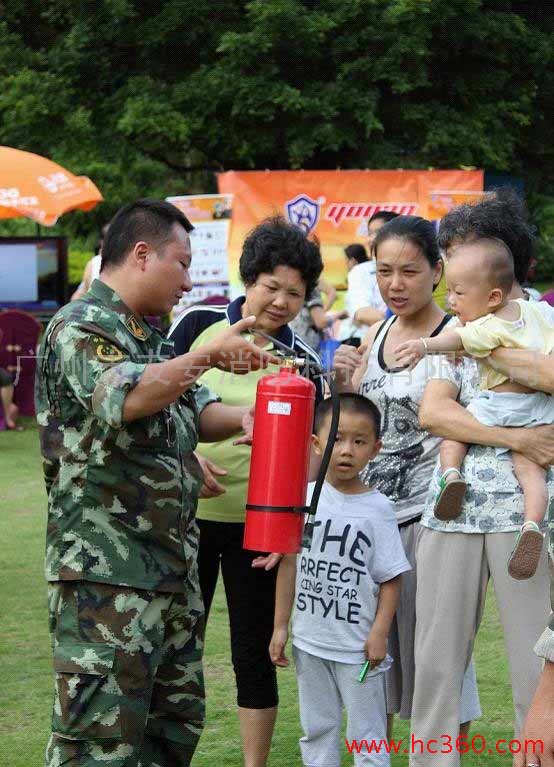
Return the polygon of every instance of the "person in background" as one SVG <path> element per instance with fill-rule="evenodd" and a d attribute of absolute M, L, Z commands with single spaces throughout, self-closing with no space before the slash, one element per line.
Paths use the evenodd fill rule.
<path fill-rule="evenodd" d="M 554 307 L 554 289 L 550 289 L 544 292 L 539 300 L 546 303 L 552 307 Z"/>
<path fill-rule="evenodd" d="M 317 286 L 307 297 L 299 313 L 289 324 L 289 325 L 296 335 L 308 344 L 314 351 L 318 351 L 324 332 L 328 325 L 328 319 L 324 309 L 322 297 L 320 290 Z"/>
<path fill-rule="evenodd" d="M 199 459 L 204 472 L 204 486 L 197 516 L 200 531 L 199 564 L 200 585 L 207 616 L 210 609 L 221 570 L 229 614 L 233 668 L 236 676 L 238 713 L 245 767 L 264 767 L 267 761 L 277 714 L 278 698 L 276 674 L 268 649 L 273 629 L 276 573 L 275 565 L 282 559 L 280 554 L 261 554 L 243 549 L 245 509 L 251 452 L 246 446 L 234 447 L 231 438 L 212 444 L 201 444 Z M 256 319 L 253 329 L 271 335 L 296 351 L 297 356 L 307 360 L 303 373 L 314 373 L 310 362 L 319 363 L 319 358 L 291 329 L 289 324 L 302 308 L 306 296 L 315 290 L 323 265 L 317 244 L 308 240 L 300 228 L 277 217 L 262 221 L 245 239 L 240 260 L 240 275 L 245 287 L 245 294 L 223 307 L 191 307 L 183 312 L 170 328 L 169 335 L 179 355 L 193 351 L 249 315 L 255 315 Z M 254 404 L 258 382 L 265 373 L 255 370 L 238 378 L 231 373 L 213 370 L 202 376 L 201 381 L 220 397 L 224 405 L 250 407 Z M 272 348 L 267 339 L 255 333 L 253 342 L 261 349 Z M 323 398 L 322 378 L 314 377 L 318 400 Z"/>
<path fill-rule="evenodd" d="M 332 285 L 320 277 L 316 287 L 307 295 L 301 310 L 296 317 L 289 322 L 290 327 L 298 337 L 305 341 L 308 346 L 317 352 L 324 336 L 324 332 L 329 325 L 331 320 L 327 313 L 332 306 L 336 299 L 336 290 Z M 313 249 L 313 253 L 316 260 L 321 258 L 318 243 L 314 241 L 308 241 L 309 245 Z M 327 297 L 324 303 L 322 293 Z"/>
<path fill-rule="evenodd" d="M 544 659 L 544 666 L 524 727 L 521 739 L 526 746 L 522 751 L 518 767 L 554 767 L 554 618 L 552 616 L 549 624 L 535 647 L 535 651 L 539 657 Z M 554 516 L 551 511 L 549 524 L 550 530 L 550 552 L 551 572 L 554 573 Z M 551 580 L 551 597 L 552 609 L 554 612 L 554 580 Z M 538 750 L 531 744 L 542 742 L 542 750 Z M 537 761 L 537 755 L 540 755 L 540 762 Z"/>
<path fill-rule="evenodd" d="M 353 323 L 346 308 L 348 301 L 348 294 L 346 293 L 345 309 L 341 312 L 335 314 L 333 320 L 341 320 L 340 325 L 336 333 L 336 337 L 340 339 L 341 343 L 352 345 L 356 347 L 360 345 L 361 339 L 358 333 L 358 328 Z M 347 270 L 347 275 L 355 266 L 368 262 L 368 257 L 366 249 L 362 244 L 354 243 L 344 247 L 345 258 Z"/>
<path fill-rule="evenodd" d="M 538 262 L 537 258 L 533 255 L 530 261 L 525 280 L 522 286 L 524 293 L 532 300 L 538 301 L 541 299 L 541 295 L 540 291 L 533 287 L 533 284 L 536 280 L 536 269 Z"/>
<path fill-rule="evenodd" d="M 97 254 L 90 259 L 87 263 L 84 270 L 82 281 L 72 295 L 70 300 L 73 301 L 83 297 L 88 291 L 94 279 L 98 279 L 101 270 L 102 256 L 102 246 L 108 230 L 108 225 L 104 225 L 101 230 L 97 247 Z"/>
<path fill-rule="evenodd" d="M 379 291 L 376 278 L 376 267 L 372 252 L 372 247 L 377 231 L 384 225 L 399 215 L 391 211 L 377 211 L 368 221 L 368 241 L 370 256 L 365 260 L 352 266 L 348 273 L 348 289 L 346 299 L 346 308 L 351 326 L 342 332 L 343 337 L 348 344 L 355 347 L 359 347 L 369 327 L 380 320 L 384 319 L 387 308 Z M 347 253 L 347 265 L 352 257 Z M 350 332 L 349 337 L 345 336 L 345 332 Z"/>
<path fill-rule="evenodd" d="M 6 426 L 8 430 L 21 430 L 23 427 L 18 427 L 16 422 L 19 410 L 13 400 L 14 392 L 13 377 L 4 369 L 0 367 L 0 399 L 3 409 Z"/>
<path fill-rule="evenodd" d="M 349 272 L 356 266 L 359 264 L 365 263 L 369 260 L 366 249 L 362 244 L 354 243 L 345 247 L 344 251 L 346 260 L 347 270 Z"/>
<path fill-rule="evenodd" d="M 334 286 L 329 282 L 321 277 L 319 278 L 318 284 L 318 288 L 320 292 L 326 296 L 326 299 L 323 306 L 323 309 L 325 313 L 329 312 L 333 306 L 337 298 L 337 292 Z"/>

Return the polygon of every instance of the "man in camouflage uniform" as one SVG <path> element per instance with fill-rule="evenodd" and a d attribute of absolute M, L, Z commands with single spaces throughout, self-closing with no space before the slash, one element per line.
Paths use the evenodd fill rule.
<path fill-rule="evenodd" d="M 126 767 L 168 767 L 189 765 L 204 722 L 204 691 L 201 661 L 204 619 L 196 566 L 197 530 L 194 515 L 203 474 L 193 453 L 199 433 L 214 441 L 240 431 L 246 409 L 225 407 L 207 390 L 194 382 L 210 366 L 228 367 L 237 356 L 255 370 L 272 358 L 239 335 L 255 321 L 252 317 L 222 333 L 209 348 L 173 358 L 171 345 L 142 316 L 166 313 L 192 285 L 188 272 L 191 257 L 188 220 L 171 204 L 144 200 L 123 208 L 112 221 L 104 247 L 102 276 L 84 297 L 62 308 L 48 326 L 41 346 L 36 385 L 36 402 L 46 485 L 49 498 L 45 573 L 49 584 L 49 610 L 56 682 L 52 729 L 46 757 L 47 766 Z"/>

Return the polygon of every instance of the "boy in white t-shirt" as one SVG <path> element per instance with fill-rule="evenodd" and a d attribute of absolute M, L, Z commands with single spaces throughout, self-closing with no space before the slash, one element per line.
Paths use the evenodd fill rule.
<path fill-rule="evenodd" d="M 287 555 L 281 562 L 278 574 L 274 631 L 270 646 L 270 657 L 277 666 L 287 666 L 289 662 L 284 654 L 293 604 L 292 640 L 299 692 L 301 722 L 305 735 L 300 741 L 303 763 L 307 767 L 341 767 L 340 739 L 343 707 L 347 713 L 347 739 L 365 742 L 354 758 L 356 765 L 390 765 L 385 746 L 387 721 L 384 676 L 392 661 L 387 654 L 388 635 L 397 605 L 401 573 L 411 569 L 402 546 L 392 505 L 384 495 L 363 485 L 358 474 L 379 451 L 380 415 L 374 404 L 359 394 L 344 394 L 340 396 L 341 412 L 337 437 L 314 523 L 314 533 L 310 548 L 303 548 L 301 555 Z M 321 454 L 326 444 L 331 422 L 331 402 L 328 398 L 318 405 L 313 441 L 316 452 Z"/>
<path fill-rule="evenodd" d="M 551 316 L 539 302 L 509 299 L 514 280 L 513 257 L 505 243 L 495 239 L 482 238 L 451 249 L 446 266 L 446 277 L 450 307 L 462 324 L 432 337 L 403 343 L 395 351 L 399 364 L 412 368 L 426 354 L 463 351 L 479 360 L 481 392 L 470 403 L 467 409 L 483 424 L 493 426 L 523 427 L 554 423 L 554 397 L 512 381 L 489 364 L 487 358 L 496 347 L 533 350 L 550 355 L 554 349 L 554 326 Z M 549 499 L 545 476 L 545 469 L 521 454 L 512 453 L 514 471 L 524 493 L 524 522 L 508 564 L 508 571 L 515 579 L 527 579 L 535 573 L 543 545 L 543 535 L 539 527 L 545 516 Z M 440 491 L 435 504 L 435 517 L 450 521 L 460 514 L 466 486 L 460 472 L 469 445 L 453 440 L 443 440 L 440 449 L 441 470 Z M 497 454 L 508 454 L 508 448 L 497 448 Z"/>

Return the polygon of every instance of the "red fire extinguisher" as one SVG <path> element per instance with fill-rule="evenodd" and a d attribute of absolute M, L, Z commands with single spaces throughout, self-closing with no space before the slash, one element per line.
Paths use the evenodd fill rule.
<path fill-rule="evenodd" d="M 256 400 L 245 531 L 243 545 L 245 549 L 263 552 L 295 553 L 300 550 L 304 520 L 310 449 L 310 438 L 312 433 L 315 397 L 315 384 L 298 374 L 292 365 L 283 366 L 278 375 L 266 375 L 258 383 Z"/>

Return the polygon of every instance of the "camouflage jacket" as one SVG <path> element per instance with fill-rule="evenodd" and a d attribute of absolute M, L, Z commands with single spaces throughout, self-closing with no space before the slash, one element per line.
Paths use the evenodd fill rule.
<path fill-rule="evenodd" d="M 48 500 L 48 519 L 46 549 L 46 576 L 48 580 L 89 580 L 165 592 L 186 591 L 188 579 L 196 585 L 196 555 L 198 534 L 195 513 L 202 472 L 193 454 L 198 439 L 198 409 L 218 399 L 202 386 L 183 394 L 177 402 L 154 415 L 123 424 L 122 413 L 125 396 L 139 381 L 147 364 L 173 357 L 173 344 L 133 313 L 108 286 L 97 279 L 84 297 L 63 307 L 50 322 L 42 341 L 37 368 L 35 398 Z"/>
<path fill-rule="evenodd" d="M 535 647 L 535 652 L 542 657 L 554 663 L 554 499 L 551 499 L 548 512 L 549 557 L 550 579 L 550 591 L 552 612 L 549 625 L 545 630 Z"/>

